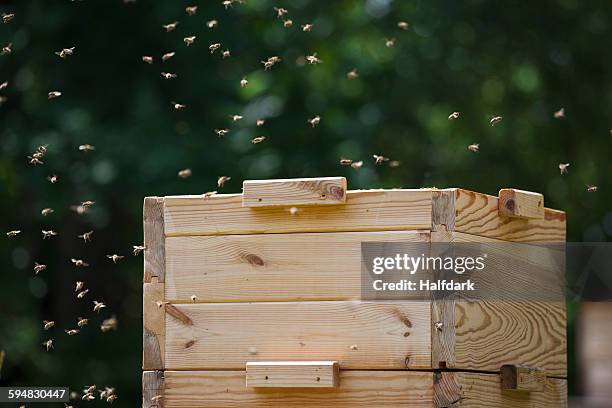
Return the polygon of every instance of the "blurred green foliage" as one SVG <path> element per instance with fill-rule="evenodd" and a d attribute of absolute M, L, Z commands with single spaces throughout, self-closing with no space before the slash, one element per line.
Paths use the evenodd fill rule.
<path fill-rule="evenodd" d="M 488 1 L 294 0 L 248 0 L 225 11 L 220 1 L 194 1 L 199 7 L 196 16 L 187 17 L 184 8 L 192 2 L 99 0 L 57 1 L 28 0 L 0 2 L 0 13 L 15 13 L 15 20 L 0 26 L 0 43 L 13 43 L 13 53 L 0 57 L 0 82 L 10 81 L 1 94 L 9 99 L 0 107 L 0 200 L 2 230 L 21 229 L 20 237 L 0 240 L 2 267 L 0 289 L 0 348 L 7 352 L 0 385 L 67 385 L 76 390 L 93 383 L 118 387 L 117 407 L 138 405 L 140 394 L 142 260 L 131 256 L 115 266 L 104 257 L 108 252 L 130 255 L 131 245 L 141 243 L 142 198 L 150 195 L 197 194 L 216 189 L 217 176 L 232 176 L 221 192 L 239 192 L 243 179 L 346 175 L 350 188 L 455 186 L 493 194 L 507 186 L 545 193 L 546 206 L 566 210 L 570 240 L 609 240 L 612 235 L 611 122 L 612 91 L 611 48 L 612 3 L 605 0 Z M 26 157 L 42 144 L 50 144 L 42 166 L 29 166 Z M 99 323 L 114 313 L 120 319 L 118 332 L 100 333 Z M 77 316 L 91 316 L 90 326 L 69 338 L 62 329 L 75 327 Z M 275 16 L 274 6 L 286 7 L 295 25 L 287 30 Z M 68 208 L 86 199 L 97 202 L 90 213 L 79 216 Z M 374 165 L 372 154 L 381 154 L 402 162 L 400 168 Z M 92 292 L 85 300 L 75 300 L 74 281 L 83 279 Z M 227 59 L 208 51 L 208 45 L 218 41 L 233 54 Z M 338 166 L 340 157 L 365 161 L 361 170 Z M 105 300 L 109 310 L 93 317 L 91 300 Z M 265 72 L 260 61 L 277 54 L 283 61 Z M 85 258 L 92 266 L 79 270 L 70 264 L 70 258 Z M 316 53 L 323 63 L 305 66 L 300 57 Z M 62 60 L 53 52 L 75 45 L 74 55 Z M 82 243 L 75 236 L 94 228 L 93 243 Z M 46 354 L 41 343 L 51 336 L 56 341 L 55 350 Z M 57 238 L 41 241 L 42 228 L 58 230 Z M 193 177 L 183 180 L 176 176 L 181 168 L 192 168 Z M 34 277 L 33 262 L 48 264 L 47 270 Z M 57 320 L 55 329 L 42 331 L 42 319 Z M 84 142 L 97 146 L 95 151 L 87 154 L 77 151 Z M 560 176 L 557 165 L 570 161 L 569 175 Z M 166 33 L 161 24 L 180 21 L 176 31 Z M 216 138 L 214 128 L 231 128 L 225 139 Z M 488 122 L 492 115 L 503 115 L 502 123 L 492 128 Z M 196 34 L 196 44 L 186 48 L 182 38 Z M 320 114 L 321 124 L 313 129 L 306 120 Z M 162 64 L 161 54 L 176 50 L 176 57 Z M 189 105 L 185 110 L 173 111 L 170 100 Z M 553 112 L 564 106 L 567 118 L 553 119 Z M 588 195 L 585 184 L 598 184 L 600 192 Z M 48 91 L 62 90 L 60 99 L 47 100 Z M 45 177 L 55 172 L 61 180 L 52 186 Z M 160 71 L 177 73 L 177 79 L 163 80 Z M 396 28 L 400 19 L 411 23 L 407 32 Z M 266 135 L 266 142 L 253 146 L 251 137 Z M 153 55 L 156 61 L 151 65 L 141 62 L 142 55 Z M 461 118 L 450 122 L 447 117 L 452 111 L 461 111 Z M 299 25 L 314 23 L 313 32 L 303 33 Z M 355 68 L 360 77 L 350 81 L 345 74 Z M 480 153 L 468 152 L 470 143 L 480 143 Z M 230 114 L 242 114 L 245 119 L 231 124 Z M 44 206 L 56 211 L 45 218 L 39 212 Z M 218 28 L 208 29 L 205 22 L 217 18 Z M 385 39 L 396 38 L 395 48 L 386 48 Z M 267 119 L 263 127 L 254 126 L 257 118 Z M 238 85 L 243 76 L 249 79 L 248 87 Z"/>

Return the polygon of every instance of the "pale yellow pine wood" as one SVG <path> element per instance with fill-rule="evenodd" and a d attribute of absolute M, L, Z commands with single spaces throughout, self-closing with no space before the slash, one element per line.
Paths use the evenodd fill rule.
<path fill-rule="evenodd" d="M 346 188 L 347 186 L 345 177 L 326 177 L 322 178 L 283 179 L 269 180 L 248 180 L 243 182 L 243 207 L 251 207 L 290 206 L 315 205 L 344 204 L 346 200 Z"/>
<path fill-rule="evenodd" d="M 508 365 L 501 366 L 500 372 L 502 389 L 507 390 L 511 390 L 531 392 L 541 392 L 545 390 L 547 376 L 544 370 L 524 366 Z"/>
<path fill-rule="evenodd" d="M 544 198 L 542 194 L 538 193 L 515 189 L 508 188 L 506 189 L 501 189 L 498 194 L 499 201 L 498 205 L 499 215 L 505 217 L 514 217 L 532 219 L 544 219 Z"/>
<path fill-rule="evenodd" d="M 246 367 L 246 386 L 256 388 L 330 388 L 337 387 L 339 382 L 339 366 L 338 362 L 332 361 L 285 361 L 283 362 L 247 362 Z"/>

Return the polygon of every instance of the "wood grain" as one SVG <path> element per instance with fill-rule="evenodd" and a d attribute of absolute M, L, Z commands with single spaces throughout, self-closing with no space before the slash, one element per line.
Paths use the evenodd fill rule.
<path fill-rule="evenodd" d="M 314 233 L 206 236 L 170 237 L 166 239 L 166 299 L 171 302 L 191 302 L 193 295 L 197 302 L 288 301 L 315 300 L 358 300 L 361 295 L 361 242 L 429 242 L 429 231 L 391 231 L 383 232 Z"/>
<path fill-rule="evenodd" d="M 254 209 L 242 207 L 242 195 L 184 196 L 166 197 L 164 201 L 165 207 L 165 236 L 196 235 L 240 234 L 303 232 L 366 231 L 431 229 L 431 190 L 368 190 L 366 191 L 348 191 L 345 205 L 333 206 L 313 206 L 299 207 L 293 215 L 289 208 L 277 207 L 270 207 Z"/>
<path fill-rule="evenodd" d="M 498 212 L 499 202 L 497 197 L 465 190 L 457 189 L 455 193 L 455 207 L 456 211 L 455 226 L 455 231 L 484 237 L 493 238 L 509 241 L 528 242 L 564 242 L 566 238 L 566 219 L 565 212 L 544 208 L 544 219 L 527 219 L 500 217 Z"/>
<path fill-rule="evenodd" d="M 429 368 L 431 363 L 430 307 L 428 302 L 299 302 L 180 304 L 175 306 L 193 320 L 193 326 L 186 326 L 175 319 L 166 318 L 166 368 L 171 370 L 188 369 L 244 369 L 246 362 L 255 361 L 331 360 L 340 362 L 340 368 L 382 369 Z"/>
<path fill-rule="evenodd" d="M 302 408 L 369 408 L 382 406 L 392 408 L 407 408 L 432 407 L 433 394 L 432 373 L 424 372 L 394 371 L 350 371 L 340 370 L 340 385 L 336 388 L 314 390 L 309 388 L 295 389 L 257 389 L 245 387 L 245 371 L 165 371 L 165 408 Z"/>
<path fill-rule="evenodd" d="M 164 371 L 144 371 L 142 374 L 142 408 L 164 408 L 165 406 L 163 397 L 165 385 L 164 380 Z"/>
<path fill-rule="evenodd" d="M 269 180 L 248 180 L 243 182 L 243 207 L 251 207 L 290 206 L 313 205 L 345 204 L 346 199 L 346 191 L 347 185 L 345 177 L 326 177 L 322 178 L 283 179 Z"/>
<path fill-rule="evenodd" d="M 540 392 L 544 391 L 547 378 L 546 373 L 544 370 L 537 369 L 524 366 L 508 365 L 501 366 L 500 374 L 502 387 L 503 390 L 511 390 L 531 392 Z"/>
<path fill-rule="evenodd" d="M 514 217 L 532 219 L 544 219 L 544 198 L 542 194 L 528 191 L 506 188 L 508 189 L 501 189 L 498 194 L 498 207 L 499 215 L 503 217 Z"/>
<path fill-rule="evenodd" d="M 164 298 L 164 283 L 145 283 L 143 287 L 143 362 L 142 366 L 143 370 L 162 370 L 164 367 L 165 345 L 165 314 L 162 306 Z"/>
<path fill-rule="evenodd" d="M 333 388 L 338 386 L 339 382 L 339 362 L 331 361 L 286 361 L 284 362 L 247 362 L 246 367 L 246 386 L 257 388 Z"/>
<path fill-rule="evenodd" d="M 148 283 L 155 281 L 160 282 L 164 282 L 165 274 L 165 254 L 164 231 L 164 199 L 159 197 L 148 197 L 144 198 L 143 215 L 144 243 L 145 248 L 144 255 L 144 275 L 143 282 Z"/>

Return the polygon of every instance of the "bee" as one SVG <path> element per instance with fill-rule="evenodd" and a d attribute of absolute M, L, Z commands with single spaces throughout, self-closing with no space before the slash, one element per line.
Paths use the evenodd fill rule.
<path fill-rule="evenodd" d="M 48 98 L 49 100 L 57 98 L 61 96 L 62 94 L 62 92 L 60 91 L 51 91 L 49 92 L 48 93 Z"/>
<path fill-rule="evenodd" d="M 97 385 L 90 385 L 92 386 L 87 386 L 85 387 L 87 388 L 83 389 L 83 393 L 88 394 L 93 394 L 97 387 L 95 386 Z"/>
<path fill-rule="evenodd" d="M 213 29 L 217 27 L 218 25 L 218 21 L 213 19 L 214 20 L 211 20 L 207 21 L 206 25 L 209 29 Z"/>
<path fill-rule="evenodd" d="M 153 64 L 154 60 L 155 59 L 151 56 L 142 56 L 142 61 L 148 64 Z"/>
<path fill-rule="evenodd" d="M 276 12 L 277 18 L 283 18 L 288 12 L 288 10 L 284 8 L 280 7 L 274 7 L 274 9 Z"/>
<path fill-rule="evenodd" d="M 271 68 L 278 63 L 282 61 L 281 60 L 278 56 L 271 56 L 273 57 L 269 57 L 266 61 L 261 61 L 261 62 L 264 66 L 265 70 L 267 70 Z"/>
<path fill-rule="evenodd" d="M 238 121 L 244 118 L 242 117 L 244 116 L 238 115 L 229 115 L 229 116 L 232 120 L 234 122 Z"/>
<path fill-rule="evenodd" d="M 225 136 L 229 133 L 229 129 L 215 129 L 214 131 L 217 136 L 221 138 Z"/>
<path fill-rule="evenodd" d="M 60 51 L 55 52 L 55 55 L 59 56 L 62 59 L 64 59 L 68 57 L 68 56 L 72 56 L 75 49 L 75 47 L 70 47 L 72 48 L 64 48 Z"/>
<path fill-rule="evenodd" d="M 373 155 L 374 160 L 375 158 L 375 163 L 376 165 L 380 165 L 384 162 L 389 160 L 390 159 L 381 155 Z"/>
<path fill-rule="evenodd" d="M 475 153 L 479 152 L 479 144 L 473 143 L 475 144 L 471 144 L 467 146 L 468 150 Z"/>
<path fill-rule="evenodd" d="M 119 261 L 125 257 L 120 255 L 114 254 L 110 254 L 112 255 L 106 255 L 107 258 L 113 260 L 111 261 L 115 264 Z"/>
<path fill-rule="evenodd" d="M 33 156 L 28 156 L 29 162 L 29 164 L 35 165 L 35 166 L 40 164 L 44 164 L 44 162 L 40 160 L 40 158 L 35 155 Z"/>
<path fill-rule="evenodd" d="M 217 182 L 219 188 L 225 187 L 224 186 L 224 184 L 230 180 L 231 180 L 231 177 L 227 176 L 219 176 Z"/>
<path fill-rule="evenodd" d="M 69 330 L 65 330 L 66 333 L 70 336 L 71 336 L 75 335 L 79 333 L 79 330 L 77 329 L 71 329 Z"/>
<path fill-rule="evenodd" d="M 357 79 L 359 76 L 357 69 L 352 69 L 354 70 L 349 71 L 346 75 L 349 80 Z"/>
<path fill-rule="evenodd" d="M 353 162 L 353 160 L 349 159 L 341 158 L 339 162 L 341 164 L 339 165 L 347 166 L 351 165 Z"/>
<path fill-rule="evenodd" d="M 21 231 L 19 230 L 11 230 L 6 233 L 6 236 L 10 238 L 15 237 L 21 233 Z"/>
<path fill-rule="evenodd" d="M 247 86 L 249 82 L 248 81 L 246 78 L 247 77 L 243 77 L 240 82 L 240 87 L 243 88 Z"/>
<path fill-rule="evenodd" d="M 454 120 L 459 119 L 460 115 L 460 112 L 455 112 L 451 113 L 448 117 L 448 120 Z"/>
<path fill-rule="evenodd" d="M 195 42 L 196 36 L 190 36 L 188 37 L 184 37 L 184 39 L 183 40 L 186 45 L 189 46 L 193 44 Z"/>
<path fill-rule="evenodd" d="M 222 46 L 222 44 L 220 43 L 213 43 L 209 45 L 209 49 L 211 54 L 212 54 Z"/>
<path fill-rule="evenodd" d="M 95 146 L 88 144 L 83 144 L 78 147 L 79 151 L 85 152 L 85 153 L 96 150 L 95 149 Z"/>
<path fill-rule="evenodd" d="M 175 110 L 182 110 L 186 108 L 188 106 L 186 105 L 175 102 L 171 102 L 171 104 Z"/>
<path fill-rule="evenodd" d="M 209 191 L 211 192 L 207 192 L 203 194 L 204 199 L 205 198 L 208 198 L 218 193 L 216 192 L 218 191 Z"/>
<path fill-rule="evenodd" d="M 55 324 L 55 322 L 53 321 L 43 320 L 43 326 L 44 330 L 48 330 L 52 328 Z"/>
<path fill-rule="evenodd" d="M 229 50 L 230 49 L 227 49 L 222 52 L 222 57 L 223 59 L 228 58 L 232 55 L 231 54 Z"/>
<path fill-rule="evenodd" d="M 111 404 L 118 398 L 117 395 L 113 394 L 106 397 L 106 402 L 110 404 Z"/>
<path fill-rule="evenodd" d="M 389 167 L 394 168 L 399 167 L 401 163 L 399 163 L 401 162 L 397 160 L 393 160 L 389 162 Z"/>
<path fill-rule="evenodd" d="M 503 120 L 502 116 L 494 116 L 490 119 L 489 123 L 492 125 L 490 126 L 494 126 L 498 124 Z"/>
<path fill-rule="evenodd" d="M 185 10 L 188 16 L 192 16 L 196 14 L 198 7 L 194 5 L 195 6 L 189 6 L 185 8 Z"/>
<path fill-rule="evenodd" d="M 303 32 L 311 32 L 313 28 L 313 24 L 305 24 L 301 26 Z"/>
<path fill-rule="evenodd" d="M 556 119 L 564 119 L 565 117 L 565 110 L 566 109 L 562 108 L 555 112 L 554 111 L 553 117 Z"/>
<path fill-rule="evenodd" d="M 178 21 L 174 21 L 174 22 L 163 25 L 161 26 L 167 31 L 165 32 L 169 32 L 174 31 L 179 23 Z"/>
<path fill-rule="evenodd" d="M 46 216 L 54 212 L 55 211 L 51 208 L 45 208 L 41 210 L 41 214 L 44 216 Z"/>
<path fill-rule="evenodd" d="M 157 402 L 163 399 L 163 396 L 161 395 L 157 395 L 151 398 L 152 403 L 153 402 Z"/>
<path fill-rule="evenodd" d="M 112 330 L 116 330 L 117 328 L 118 323 L 117 319 L 114 315 L 113 317 L 107 319 L 103 321 L 100 327 L 100 328 L 102 332 L 106 332 Z"/>
<path fill-rule="evenodd" d="M 89 290 L 90 289 L 86 289 L 82 291 L 81 291 L 77 294 L 77 298 L 80 299 L 82 299 L 88 294 Z"/>
<path fill-rule="evenodd" d="M 387 48 L 393 48 L 395 46 L 396 40 L 395 38 L 385 39 L 385 44 Z"/>
<path fill-rule="evenodd" d="M 47 266 L 47 265 L 37 263 L 36 261 L 33 269 L 36 275 L 45 270 L 46 270 Z"/>
<path fill-rule="evenodd" d="M 92 235 L 94 231 L 92 230 L 89 231 L 77 236 L 78 238 L 83 239 L 84 242 L 91 242 L 91 235 Z"/>
<path fill-rule="evenodd" d="M 106 308 L 106 306 L 104 303 L 96 301 L 93 301 L 94 305 L 93 311 L 96 312 L 98 312 L 104 308 Z"/>
<path fill-rule="evenodd" d="M 2 16 L 3 23 L 6 24 L 10 22 L 10 21 L 14 19 L 15 15 L 14 13 L 6 14 L 8 13 L 3 13 Z"/>
<path fill-rule="evenodd" d="M 256 126 L 259 127 L 263 126 L 265 124 L 265 120 L 263 119 L 258 119 L 256 122 Z"/>
<path fill-rule="evenodd" d="M 165 79 L 173 79 L 177 77 L 177 75 L 172 73 L 162 72 L 161 71 L 161 76 Z"/>
<path fill-rule="evenodd" d="M 7 55 L 12 53 L 12 43 L 10 43 L 3 47 L 0 53 L 0 55 Z"/>
<path fill-rule="evenodd" d="M 50 175 L 52 176 L 48 176 L 47 179 L 50 183 L 55 184 L 58 180 L 58 176 L 56 175 Z"/>
<path fill-rule="evenodd" d="M 316 116 L 314 117 L 307 120 L 307 121 L 313 128 L 319 125 L 321 120 L 320 116 Z"/>
<path fill-rule="evenodd" d="M 287 20 L 283 20 L 283 24 L 284 28 L 289 28 L 293 26 L 293 21 L 290 19 L 285 19 Z"/>
<path fill-rule="evenodd" d="M 357 344 L 354 344 L 350 346 L 350 349 L 354 351 L 357 350 L 358 350 L 358 348 Z"/>
<path fill-rule="evenodd" d="M 561 175 L 568 174 L 568 168 L 570 165 L 570 163 L 559 163 L 558 167 Z"/>
<path fill-rule="evenodd" d="M 258 144 L 263 142 L 266 138 L 265 136 L 260 136 L 252 139 L 251 142 L 254 144 Z"/>
<path fill-rule="evenodd" d="M 8 87 L 8 81 L 4 81 L 6 82 L 0 83 L 0 90 L 3 90 Z"/>
<path fill-rule="evenodd" d="M 88 324 L 88 318 L 78 317 L 77 323 L 78 327 L 82 328 Z"/>
<path fill-rule="evenodd" d="M 294 216 L 298 214 L 299 210 L 297 207 L 290 207 L 288 211 L 289 211 L 290 215 Z"/>
<path fill-rule="evenodd" d="M 80 259 L 71 258 L 71 262 L 77 267 L 88 267 L 89 265 L 89 264 Z"/>
<path fill-rule="evenodd" d="M 75 285 L 75 292 L 77 292 L 81 291 L 84 287 L 84 282 L 80 281 L 77 281 Z"/>
<path fill-rule="evenodd" d="M 185 179 L 191 176 L 192 174 L 192 170 L 188 168 L 187 168 L 179 171 L 178 174 L 179 177 Z"/>
<path fill-rule="evenodd" d="M 52 230 L 42 230 L 43 238 L 44 239 L 50 238 L 54 236 L 58 235 L 57 232 L 56 232 Z"/>
<path fill-rule="evenodd" d="M 168 52 L 162 55 L 162 62 L 166 62 L 167 61 L 173 57 L 174 57 L 175 53 L 176 52 Z"/>
<path fill-rule="evenodd" d="M 82 400 L 85 401 L 90 401 L 95 400 L 95 396 L 93 394 L 89 393 L 85 393 L 82 397 Z"/>
<path fill-rule="evenodd" d="M 226 10 L 232 7 L 233 7 L 233 0 L 225 0 L 221 2 L 223 3 L 222 4 Z"/>
<path fill-rule="evenodd" d="M 52 348 L 53 350 L 53 340 L 51 339 L 49 339 L 41 344 L 44 346 L 45 346 L 47 352 L 49 352 Z"/>
<path fill-rule="evenodd" d="M 142 246 L 138 245 L 134 245 L 133 248 L 133 255 L 136 256 L 140 254 L 140 253 L 146 249 L 146 248 L 143 244 Z"/>
<path fill-rule="evenodd" d="M 597 192 L 598 190 L 598 186 L 592 185 L 587 185 L 587 192 L 592 193 Z"/>
<path fill-rule="evenodd" d="M 310 55 L 305 57 L 308 63 L 312 65 L 322 63 L 322 59 L 321 61 L 317 56 L 317 53 L 312 54 L 314 55 Z"/>
<path fill-rule="evenodd" d="M 399 21 L 397 24 L 397 26 L 399 29 L 406 30 L 409 28 L 409 23 L 404 21 Z"/>
<path fill-rule="evenodd" d="M 360 169 L 363 165 L 363 161 L 356 161 L 358 162 L 353 162 L 351 165 L 352 168 L 356 170 Z"/>

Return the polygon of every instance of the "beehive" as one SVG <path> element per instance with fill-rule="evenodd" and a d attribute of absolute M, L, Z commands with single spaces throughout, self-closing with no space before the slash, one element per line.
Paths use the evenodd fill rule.
<path fill-rule="evenodd" d="M 512 241 L 533 244 L 565 241 L 565 213 L 544 208 L 542 195 L 507 189 L 494 196 L 458 189 L 410 189 L 347 191 L 345 178 L 323 178 L 258 181 L 246 181 L 241 194 L 147 197 L 144 204 L 145 262 L 144 267 L 143 406 L 164 408 L 239 407 L 566 407 L 566 319 L 564 302 L 525 302 L 507 303 L 455 301 L 361 301 L 361 242 L 431 242 Z"/>

